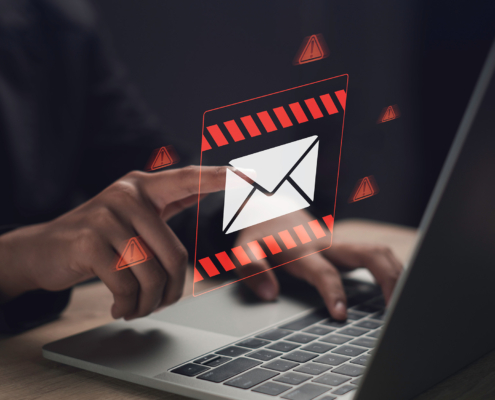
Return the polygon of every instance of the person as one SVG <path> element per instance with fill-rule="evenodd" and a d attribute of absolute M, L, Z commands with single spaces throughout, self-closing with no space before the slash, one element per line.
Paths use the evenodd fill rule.
<path fill-rule="evenodd" d="M 0 165 L 5 172 L 0 207 L 0 332 L 19 332 L 52 320 L 62 312 L 69 300 L 70 288 L 93 277 L 99 277 L 113 294 L 112 317 L 129 320 L 145 316 L 176 301 L 181 297 L 188 260 L 187 251 L 168 223 L 170 218 L 196 203 L 199 166 L 189 166 L 152 173 L 138 171 L 154 148 L 173 141 L 173 136 L 164 134 L 158 122 L 148 111 L 117 60 L 93 10 L 85 0 L 0 0 Z M 387 302 L 403 267 L 388 248 L 379 246 L 361 246 L 338 243 L 325 253 L 290 264 L 285 268 L 292 274 L 313 284 L 322 296 L 331 314 L 338 319 L 346 318 L 346 301 L 338 269 L 369 268 L 381 286 Z M 151 261 L 115 273 L 112 263 L 121 243 L 137 235 L 141 236 L 155 256 Z M 279 290 L 276 276 L 272 270 L 245 281 L 263 300 L 275 300 Z M 220 191 L 225 187 L 226 166 L 202 168 L 202 193 Z M 240 234 L 243 242 L 261 233 L 250 228 Z M 265 260 L 248 267 L 260 271 L 268 268 Z M 246 270 L 240 270 L 241 274 L 252 274 Z M 293 215 L 298 219 L 304 211 Z"/>

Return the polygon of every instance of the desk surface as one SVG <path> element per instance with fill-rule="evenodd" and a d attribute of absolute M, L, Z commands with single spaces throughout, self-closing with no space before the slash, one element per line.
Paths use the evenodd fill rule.
<path fill-rule="evenodd" d="M 70 305 L 59 320 L 20 335 L 0 339 L 0 399 L 76 399 L 80 400 L 109 399 L 169 399 L 178 400 L 187 398 L 133 384 L 46 360 L 41 356 L 41 347 L 46 343 L 108 323 L 112 321 L 109 310 L 112 303 L 112 296 L 101 282 L 78 287 L 74 291 Z M 495 399 L 495 351 L 486 355 L 464 369 L 418 396 L 415 400 L 450 400 L 454 398 L 460 400 Z M 380 243 L 389 245 L 403 262 L 407 260 L 413 247 L 416 236 L 415 230 L 398 226 L 354 220 L 336 224 L 335 235 L 338 240 L 354 242 Z M 367 279 L 366 271 L 358 271 L 353 274 Z M 185 296 L 191 294 L 191 286 L 186 285 Z M 191 276 L 187 281 L 192 282 Z"/>

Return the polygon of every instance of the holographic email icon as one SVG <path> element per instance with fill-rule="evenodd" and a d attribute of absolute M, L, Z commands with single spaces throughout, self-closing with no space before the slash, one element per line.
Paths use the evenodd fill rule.
<path fill-rule="evenodd" d="M 315 135 L 244 156 L 230 161 L 230 165 L 236 168 L 235 172 L 228 169 L 226 182 L 223 221 L 223 231 L 227 234 L 309 207 L 314 198 L 319 138 Z"/>

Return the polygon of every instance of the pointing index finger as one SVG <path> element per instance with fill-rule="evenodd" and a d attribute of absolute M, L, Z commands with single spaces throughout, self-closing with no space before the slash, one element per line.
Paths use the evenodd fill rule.
<path fill-rule="evenodd" d="M 166 205 L 199 193 L 203 194 L 221 191 L 225 189 L 227 166 L 188 166 L 188 167 L 150 174 L 146 177 L 144 189 L 151 200 L 159 209 L 163 209 Z"/>

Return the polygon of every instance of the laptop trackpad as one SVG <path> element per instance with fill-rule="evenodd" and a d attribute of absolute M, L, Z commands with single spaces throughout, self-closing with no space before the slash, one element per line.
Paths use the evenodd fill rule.
<path fill-rule="evenodd" d="M 302 312 L 312 308 L 321 306 L 322 302 L 315 290 L 300 284 L 297 298 L 281 294 L 276 302 L 262 302 L 257 299 L 241 285 L 235 284 L 197 297 L 191 297 L 183 300 L 159 313 L 153 314 L 147 318 L 231 336 L 242 337 L 292 317 Z"/>

